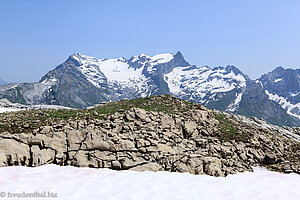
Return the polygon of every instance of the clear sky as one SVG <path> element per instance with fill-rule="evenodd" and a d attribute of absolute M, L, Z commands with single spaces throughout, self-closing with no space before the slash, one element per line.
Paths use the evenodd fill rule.
<path fill-rule="evenodd" d="M 181 51 L 189 63 L 200 66 L 207 65 L 211 67 L 219 66 L 234 65 L 254 79 L 280 65 L 286 68 L 300 68 L 300 0 L 171 0 L 153 0 L 149 1 L 125 0 L 84 0 L 80 1 L 70 0 L 27 0 L 2 0 L 0 6 L 0 77 L 8 82 L 37 81 L 47 72 L 63 62 L 72 54 L 76 52 L 100 58 L 117 58 L 122 56 L 126 58 L 143 53 L 151 55 L 161 53 Z"/>

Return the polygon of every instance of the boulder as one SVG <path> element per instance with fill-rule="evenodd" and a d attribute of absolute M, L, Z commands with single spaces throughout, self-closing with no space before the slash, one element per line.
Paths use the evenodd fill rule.
<path fill-rule="evenodd" d="M 146 163 L 142 165 L 138 165 L 129 169 L 129 170 L 138 171 L 152 171 L 156 172 L 159 171 L 163 171 L 163 169 L 159 164 L 151 162 L 147 163 Z"/>
<path fill-rule="evenodd" d="M 18 142 L 12 139 L 0 139 L 0 167 L 15 165 L 24 165 L 29 166 L 31 157 L 30 154 L 30 149 L 28 145 Z"/>

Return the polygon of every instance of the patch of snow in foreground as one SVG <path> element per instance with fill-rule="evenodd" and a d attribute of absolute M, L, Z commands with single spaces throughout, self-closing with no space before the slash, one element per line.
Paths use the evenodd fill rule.
<path fill-rule="evenodd" d="M 254 173 L 248 172 L 235 175 L 230 175 L 224 178 L 204 175 L 193 175 L 186 173 L 152 172 L 116 171 L 108 169 L 77 168 L 69 166 L 44 165 L 40 167 L 32 168 L 15 166 L 0 168 L 0 192 L 22 193 L 23 191 L 27 192 L 41 192 L 45 191 L 53 192 L 58 194 L 58 199 L 88 199 L 103 199 L 107 200 L 122 199 L 140 200 L 141 199 L 153 199 L 157 200 L 164 199 L 182 199 L 186 200 L 193 199 L 198 199 L 205 200 L 209 199 L 218 200 L 263 199 L 300 199 L 299 186 L 300 188 L 300 176 L 295 174 L 284 174 L 268 171 L 263 168 L 254 168 Z"/>

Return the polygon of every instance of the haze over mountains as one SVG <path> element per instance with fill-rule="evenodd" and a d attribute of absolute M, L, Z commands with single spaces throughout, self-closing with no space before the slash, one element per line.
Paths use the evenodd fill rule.
<path fill-rule="evenodd" d="M 0 85 L 3 85 L 7 83 L 1 79 L 0 80 Z"/>
<path fill-rule="evenodd" d="M 286 69 L 280 67 L 256 80 L 252 80 L 237 68 L 233 66 L 211 68 L 207 66 L 201 67 L 190 64 L 186 61 L 181 53 L 177 52 L 176 54 L 160 54 L 153 56 L 143 54 L 126 59 L 122 57 L 117 59 L 99 59 L 79 54 L 73 54 L 63 63 L 42 77 L 40 81 L 36 83 L 11 84 L 0 87 L 0 98 L 6 98 L 11 101 L 26 104 L 46 104 L 59 105 L 78 108 L 84 108 L 105 101 L 113 101 L 165 94 L 170 94 L 183 99 L 200 103 L 207 107 L 265 119 L 269 122 L 279 125 L 300 126 L 300 81 L 299 76 L 300 70 Z"/>

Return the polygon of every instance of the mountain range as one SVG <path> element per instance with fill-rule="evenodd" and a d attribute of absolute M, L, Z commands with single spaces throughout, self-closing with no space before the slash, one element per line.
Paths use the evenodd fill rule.
<path fill-rule="evenodd" d="M 123 100 L 165 94 L 169 94 L 182 99 L 200 103 L 207 107 L 211 108 L 264 119 L 269 122 L 277 125 L 300 126 L 300 70 L 286 69 L 279 67 L 256 80 L 252 80 L 237 68 L 233 66 L 211 68 L 207 66 L 199 67 L 188 63 L 179 51 L 175 54 L 168 53 L 151 56 L 144 54 L 127 59 L 122 57 L 117 59 L 100 59 L 76 53 L 70 56 L 66 61 L 44 75 L 39 82 L 0 85 L 0 98 L 6 98 L 12 102 L 31 105 L 40 104 L 59 105 L 77 108 L 85 108 L 101 102 Z"/>

